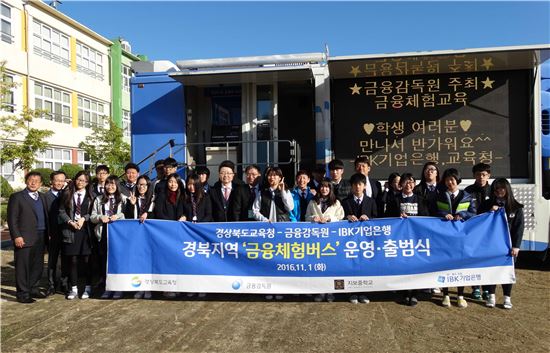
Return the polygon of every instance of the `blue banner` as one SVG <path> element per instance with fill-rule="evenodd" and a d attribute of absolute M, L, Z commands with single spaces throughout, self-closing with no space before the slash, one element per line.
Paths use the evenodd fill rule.
<path fill-rule="evenodd" d="M 320 293 L 409 289 L 486 284 L 511 283 L 515 281 L 509 233 L 504 211 L 479 215 L 467 221 L 448 221 L 430 217 L 388 218 L 351 223 L 346 221 L 323 224 L 309 223 L 278 223 L 256 222 L 221 223 L 195 223 L 155 220 L 148 220 L 142 223 L 136 220 L 117 221 L 108 225 L 108 273 L 107 288 L 113 290 L 152 290 L 206 292 L 279 293 Z"/>

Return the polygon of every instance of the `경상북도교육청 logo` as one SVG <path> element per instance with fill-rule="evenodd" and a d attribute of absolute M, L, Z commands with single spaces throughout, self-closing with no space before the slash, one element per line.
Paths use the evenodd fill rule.
<path fill-rule="evenodd" d="M 136 288 L 140 287 L 142 283 L 141 279 L 137 276 L 133 276 L 135 277 L 132 277 L 131 282 L 132 287 Z"/>

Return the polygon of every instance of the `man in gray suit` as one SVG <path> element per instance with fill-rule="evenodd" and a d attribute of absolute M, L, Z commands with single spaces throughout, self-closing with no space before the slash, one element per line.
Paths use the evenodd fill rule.
<path fill-rule="evenodd" d="M 48 217 L 46 197 L 38 191 L 42 184 L 41 174 L 37 172 L 29 172 L 25 177 L 26 188 L 10 196 L 7 209 L 10 234 L 14 244 L 15 269 L 17 300 L 21 303 L 32 303 L 36 301 L 31 296 L 44 297 L 37 292 L 35 287 L 38 283 L 42 275 L 44 259 L 44 251 L 48 228 Z"/>

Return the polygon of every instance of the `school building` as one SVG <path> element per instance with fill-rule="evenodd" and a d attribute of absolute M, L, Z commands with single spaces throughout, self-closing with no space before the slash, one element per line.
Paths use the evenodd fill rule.
<path fill-rule="evenodd" d="M 141 59 L 132 53 L 130 44 L 121 38 L 110 40 L 65 15 L 53 7 L 41 1 L 1 0 L 1 20 L 0 61 L 4 61 L 8 81 L 17 84 L 4 98 L 2 114 L 20 114 L 24 108 L 45 110 L 47 113 L 32 121 L 32 127 L 55 131 L 47 141 L 51 146 L 38 156 L 35 167 L 57 169 L 67 163 L 77 164 L 85 168 L 90 165 L 89 157 L 77 146 L 91 133 L 94 126 L 108 127 L 110 117 L 123 129 L 128 141 L 130 136 L 130 93 L 131 63 Z M 23 186 L 23 170 L 15 171 L 12 161 L 1 165 L 1 173 L 14 187 Z M 13 137 L 11 141 L 22 141 L 20 137 Z"/>

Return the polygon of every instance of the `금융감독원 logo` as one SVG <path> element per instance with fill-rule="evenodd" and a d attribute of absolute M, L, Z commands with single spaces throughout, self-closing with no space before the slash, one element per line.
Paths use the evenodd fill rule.
<path fill-rule="evenodd" d="M 232 283 L 232 287 L 234 290 L 238 290 L 240 289 L 242 285 L 242 281 L 240 280 L 236 280 Z"/>

